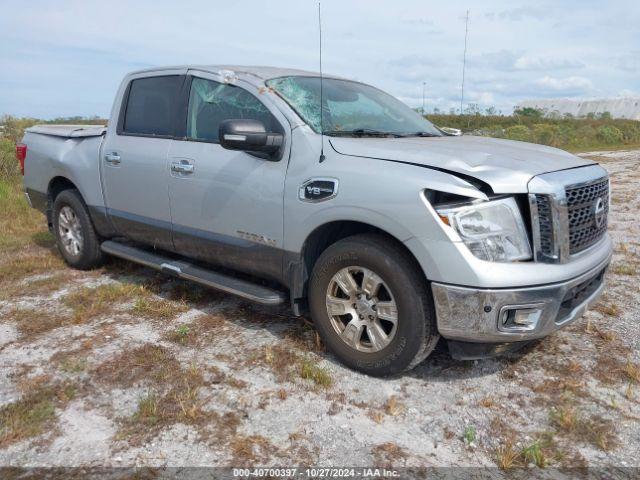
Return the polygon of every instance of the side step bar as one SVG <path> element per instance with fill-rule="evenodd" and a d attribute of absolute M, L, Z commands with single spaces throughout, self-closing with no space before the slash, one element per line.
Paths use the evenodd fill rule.
<path fill-rule="evenodd" d="M 101 246 L 101 250 L 105 253 L 143 265 L 183 279 L 195 282 L 205 286 L 223 291 L 261 304 L 272 305 L 283 304 L 287 299 L 286 294 L 280 291 L 227 275 L 198 267 L 186 261 L 170 259 L 138 248 L 112 241 L 104 241 Z"/>

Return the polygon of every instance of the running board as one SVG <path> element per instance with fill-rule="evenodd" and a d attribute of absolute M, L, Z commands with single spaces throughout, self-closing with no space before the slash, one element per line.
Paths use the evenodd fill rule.
<path fill-rule="evenodd" d="M 186 261 L 172 259 L 137 248 L 112 241 L 104 241 L 101 246 L 101 250 L 105 253 L 137 263 L 163 272 L 173 276 L 198 283 L 205 286 L 223 291 L 261 304 L 272 305 L 283 304 L 287 299 L 285 293 L 277 290 L 224 274 L 205 269 L 194 265 Z"/>

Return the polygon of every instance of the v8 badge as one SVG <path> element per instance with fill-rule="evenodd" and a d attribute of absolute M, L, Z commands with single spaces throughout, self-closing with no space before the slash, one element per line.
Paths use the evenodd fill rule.
<path fill-rule="evenodd" d="M 299 199 L 308 202 L 318 202 L 328 200 L 334 197 L 338 194 L 338 180 L 333 178 L 312 178 L 302 184 L 299 189 Z"/>

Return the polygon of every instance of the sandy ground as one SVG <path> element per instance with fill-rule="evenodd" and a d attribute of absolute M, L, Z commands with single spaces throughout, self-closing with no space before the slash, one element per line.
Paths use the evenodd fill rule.
<path fill-rule="evenodd" d="M 311 326 L 285 311 L 249 305 L 229 296 L 202 290 L 144 269 L 114 262 L 95 272 L 71 272 L 57 261 L 49 269 L 35 267 L 6 287 L 0 305 L 0 440 L 0 466 L 237 466 L 241 465 L 404 466 L 619 466 L 640 466 L 640 387 L 638 373 L 640 337 L 640 224 L 637 217 L 640 210 L 640 152 L 595 152 L 584 155 L 598 159 L 612 175 L 613 205 L 609 228 L 617 246 L 605 297 L 586 317 L 521 353 L 507 358 L 470 362 L 454 362 L 443 347 L 413 371 L 395 379 L 375 379 L 347 370 L 322 349 Z M 34 258 L 58 257 L 46 246 L 33 246 L 28 255 Z"/>

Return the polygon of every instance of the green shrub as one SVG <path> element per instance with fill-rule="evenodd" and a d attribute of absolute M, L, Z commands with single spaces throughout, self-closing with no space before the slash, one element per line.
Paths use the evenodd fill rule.
<path fill-rule="evenodd" d="M 609 148 L 613 146 L 634 148 L 640 145 L 640 122 L 636 120 L 611 118 L 607 115 L 593 115 L 589 118 L 575 118 L 570 116 L 542 117 L 536 116 L 535 112 L 527 112 L 524 116 L 521 111 L 521 115 L 471 115 L 433 114 L 427 115 L 428 119 L 437 125 L 461 129 L 465 133 L 472 133 L 478 135 L 542 143 L 561 148 L 567 148 L 585 150 L 603 148 Z"/>
<path fill-rule="evenodd" d="M 597 137 L 603 142 L 607 144 L 614 144 L 621 143 L 624 137 L 623 132 L 614 126 L 607 125 L 603 125 L 597 128 Z"/>
<path fill-rule="evenodd" d="M 15 154 L 15 144 L 9 138 L 0 138 L 0 179 L 8 179 L 19 175 L 19 166 Z"/>
<path fill-rule="evenodd" d="M 558 125 L 548 124 L 534 124 L 531 132 L 532 136 L 532 141 L 536 143 L 552 146 L 558 146 L 563 143 L 561 140 L 561 130 Z"/>
<path fill-rule="evenodd" d="M 506 138 L 513 140 L 526 141 L 531 141 L 531 131 L 527 126 L 523 125 L 513 125 L 515 126 L 508 127 L 505 132 Z"/>
<path fill-rule="evenodd" d="M 572 144 L 577 146 L 582 145 L 593 143 L 593 141 L 596 137 L 596 130 L 593 126 L 589 124 L 585 124 L 573 130 L 572 140 Z"/>

